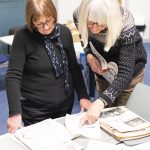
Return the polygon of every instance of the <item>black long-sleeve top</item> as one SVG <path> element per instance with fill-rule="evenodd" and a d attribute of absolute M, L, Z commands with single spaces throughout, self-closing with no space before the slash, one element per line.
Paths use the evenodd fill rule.
<path fill-rule="evenodd" d="M 75 88 L 79 99 L 84 98 L 89 98 L 87 93 L 82 74 L 79 64 L 77 62 L 76 56 L 73 44 L 72 36 L 70 30 L 65 26 L 58 24 L 60 27 L 60 38 L 64 49 L 67 55 L 68 59 L 69 68 L 69 72 L 71 76 L 70 81 L 70 90 L 66 93 L 64 82 L 64 77 L 60 78 L 56 78 L 54 70 L 50 59 L 47 53 L 43 39 L 39 33 L 35 32 L 31 33 L 26 26 L 17 32 L 14 38 L 12 46 L 8 69 L 6 77 L 6 88 L 9 106 L 9 115 L 11 116 L 16 114 L 20 114 L 22 112 L 21 107 L 20 96 L 22 95 L 27 98 L 47 103 L 53 105 L 51 106 L 56 106 L 69 96 L 73 93 Z M 56 53 L 60 62 L 62 59 L 60 54 L 60 50 L 54 45 Z"/>
<path fill-rule="evenodd" d="M 122 91 L 126 89 L 131 82 L 132 79 L 144 68 L 146 63 L 147 63 L 147 55 L 145 49 L 143 45 L 141 36 L 140 35 L 136 29 L 134 24 L 134 20 L 131 13 L 127 10 L 126 9 L 121 7 L 121 11 L 123 20 L 123 24 L 122 29 L 120 36 L 115 43 L 108 52 L 104 51 L 104 47 L 106 39 L 107 33 L 107 29 L 103 31 L 96 35 L 92 33 L 89 30 L 89 41 L 91 41 L 98 52 L 104 57 L 107 62 L 115 62 L 118 66 L 118 74 L 114 81 L 112 82 L 106 90 L 101 93 L 100 97 L 107 101 L 108 104 L 111 105 L 119 94 L 121 94 Z M 78 21 L 79 11 L 77 8 L 74 12 L 74 21 L 77 27 L 78 27 Z M 85 50 L 86 55 L 90 53 L 93 54 L 89 46 L 89 44 Z M 99 78 L 103 78 L 101 76 L 97 74 L 98 79 Z"/>

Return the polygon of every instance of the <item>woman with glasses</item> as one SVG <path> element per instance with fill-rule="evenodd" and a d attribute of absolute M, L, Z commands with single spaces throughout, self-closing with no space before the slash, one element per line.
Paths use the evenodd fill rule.
<path fill-rule="evenodd" d="M 93 102 L 91 106 L 81 121 L 81 124 L 86 121 L 90 124 L 95 122 L 99 117 L 101 112 L 104 107 L 117 106 L 125 105 L 130 95 L 137 83 L 143 82 L 145 65 L 147 61 L 147 57 L 146 52 L 142 43 L 142 39 L 140 35 L 136 30 L 133 17 L 130 12 L 126 9 L 120 6 L 118 0 L 82 0 L 81 5 L 74 12 L 74 20 L 81 36 L 81 40 L 87 57 L 87 60 L 93 72 L 95 73 L 97 86 L 99 93 L 99 98 Z M 102 66 L 103 64 L 97 59 L 99 54 L 104 58 L 108 64 L 107 68 Z"/>
<path fill-rule="evenodd" d="M 25 126 L 33 124 L 49 118 L 56 118 L 64 116 L 68 113 L 70 114 L 72 110 L 74 101 L 74 87 L 76 91 L 80 102 L 81 110 L 88 109 L 91 103 L 88 99 L 89 98 L 87 93 L 82 74 L 80 67 L 77 62 L 71 34 L 70 30 L 65 26 L 57 23 L 57 13 L 55 8 L 51 0 L 27 0 L 26 7 L 26 20 L 27 26 L 17 32 L 14 38 L 12 46 L 10 59 L 6 79 L 6 86 L 9 108 L 9 117 L 7 122 L 8 132 L 13 133 L 19 128 L 22 127 L 21 122 L 23 122 Z"/>

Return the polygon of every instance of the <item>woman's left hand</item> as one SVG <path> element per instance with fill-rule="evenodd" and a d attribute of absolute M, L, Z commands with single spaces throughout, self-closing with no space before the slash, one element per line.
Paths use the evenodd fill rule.
<path fill-rule="evenodd" d="M 92 104 L 90 100 L 86 99 L 82 98 L 84 99 L 80 99 L 80 112 L 84 112 L 84 110 L 88 110 Z"/>

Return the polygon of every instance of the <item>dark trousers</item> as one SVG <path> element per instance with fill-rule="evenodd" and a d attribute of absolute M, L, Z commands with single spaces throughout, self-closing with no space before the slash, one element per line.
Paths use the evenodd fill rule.
<path fill-rule="evenodd" d="M 23 100 L 21 100 L 22 104 L 22 120 L 24 124 L 24 126 L 26 126 L 37 123 L 46 119 L 52 118 L 53 119 L 65 116 L 67 114 L 71 114 L 73 106 L 74 100 L 74 96 L 72 93 L 72 95 L 67 97 L 67 99 L 63 100 L 62 103 L 61 103 L 57 105 L 52 105 L 50 104 L 37 101 L 26 98 L 23 98 Z"/>

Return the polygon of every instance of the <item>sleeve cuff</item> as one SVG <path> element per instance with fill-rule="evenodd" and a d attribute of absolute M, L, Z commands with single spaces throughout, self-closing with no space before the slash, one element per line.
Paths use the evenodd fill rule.
<path fill-rule="evenodd" d="M 113 104 L 112 103 L 111 99 L 106 96 L 107 95 L 102 94 L 101 96 L 100 94 L 100 98 L 101 98 L 107 102 L 108 107 L 109 107 Z"/>

